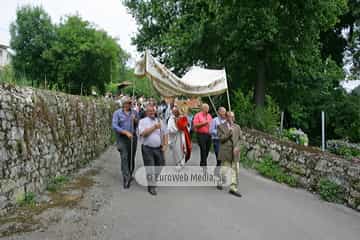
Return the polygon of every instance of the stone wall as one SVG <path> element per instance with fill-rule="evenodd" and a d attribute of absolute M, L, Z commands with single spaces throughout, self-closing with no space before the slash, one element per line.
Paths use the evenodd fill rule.
<path fill-rule="evenodd" d="M 243 138 L 245 149 L 245 154 L 250 160 L 260 161 L 263 157 L 271 155 L 273 161 L 277 162 L 286 172 L 296 178 L 300 186 L 313 191 L 317 191 L 320 179 L 325 178 L 337 183 L 345 189 L 345 204 L 355 209 L 360 210 L 360 162 L 356 159 L 352 161 L 329 153 L 320 151 L 320 149 L 310 147 L 306 147 L 290 142 L 281 141 L 267 134 L 251 129 L 243 129 Z"/>
<path fill-rule="evenodd" d="M 111 120 L 114 107 L 113 103 L 105 100 L 69 95 L 57 92 L 28 88 L 23 88 L 0 84 L 0 209 L 3 209 L 15 202 L 15 200 L 26 192 L 38 192 L 45 189 L 48 181 L 56 176 L 69 174 L 100 154 L 111 142 Z"/>

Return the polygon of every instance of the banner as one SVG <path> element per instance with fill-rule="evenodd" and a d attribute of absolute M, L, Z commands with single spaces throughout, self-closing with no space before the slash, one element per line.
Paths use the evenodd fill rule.
<path fill-rule="evenodd" d="M 227 84 L 226 73 L 224 69 L 220 70 L 206 69 L 194 66 L 181 78 L 177 76 L 151 56 L 151 54 L 147 51 L 146 51 L 143 58 L 135 64 L 135 75 L 140 76 L 147 76 L 156 90 L 158 91 L 160 95 L 167 97 L 174 96 L 191 96 L 195 97 L 219 95 L 227 91 Z"/>

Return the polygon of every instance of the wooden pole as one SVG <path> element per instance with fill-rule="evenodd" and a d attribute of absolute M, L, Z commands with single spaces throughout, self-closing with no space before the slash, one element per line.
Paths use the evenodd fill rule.
<path fill-rule="evenodd" d="M 227 95 L 228 107 L 229 111 L 231 111 L 231 106 L 229 93 L 228 88 L 226 91 Z"/>

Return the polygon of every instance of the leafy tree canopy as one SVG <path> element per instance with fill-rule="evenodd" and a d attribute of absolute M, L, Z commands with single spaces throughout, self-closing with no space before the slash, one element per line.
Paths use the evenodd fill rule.
<path fill-rule="evenodd" d="M 124 74 L 125 68 L 125 64 L 128 58 L 128 54 L 120 48 L 116 40 L 110 36 L 103 30 L 98 30 L 89 22 L 76 15 L 65 17 L 58 25 L 52 24 L 51 20 L 47 13 L 40 7 L 25 6 L 18 9 L 16 21 L 11 26 L 11 47 L 15 50 L 16 54 L 13 60 L 14 69 L 17 73 L 24 74 L 31 79 L 35 80 L 35 84 L 57 89 L 74 94 L 91 94 L 92 89 L 100 93 L 104 93 L 106 84 L 112 81 L 119 79 L 121 74 Z"/>

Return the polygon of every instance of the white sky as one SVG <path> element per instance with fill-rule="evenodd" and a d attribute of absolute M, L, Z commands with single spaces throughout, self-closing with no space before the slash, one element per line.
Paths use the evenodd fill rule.
<path fill-rule="evenodd" d="M 131 45 L 131 38 L 136 33 L 137 27 L 135 21 L 122 4 L 121 0 L 70 0 L 0 0 L 0 43 L 8 45 L 10 40 L 9 26 L 16 18 L 16 8 L 25 4 L 37 5 L 41 5 L 51 17 L 53 22 L 58 23 L 61 17 L 66 15 L 78 13 L 82 18 L 94 24 L 97 28 L 106 30 L 110 35 L 119 39 L 119 43 L 124 50 L 131 54 L 133 59 L 137 57 L 136 47 Z"/>

